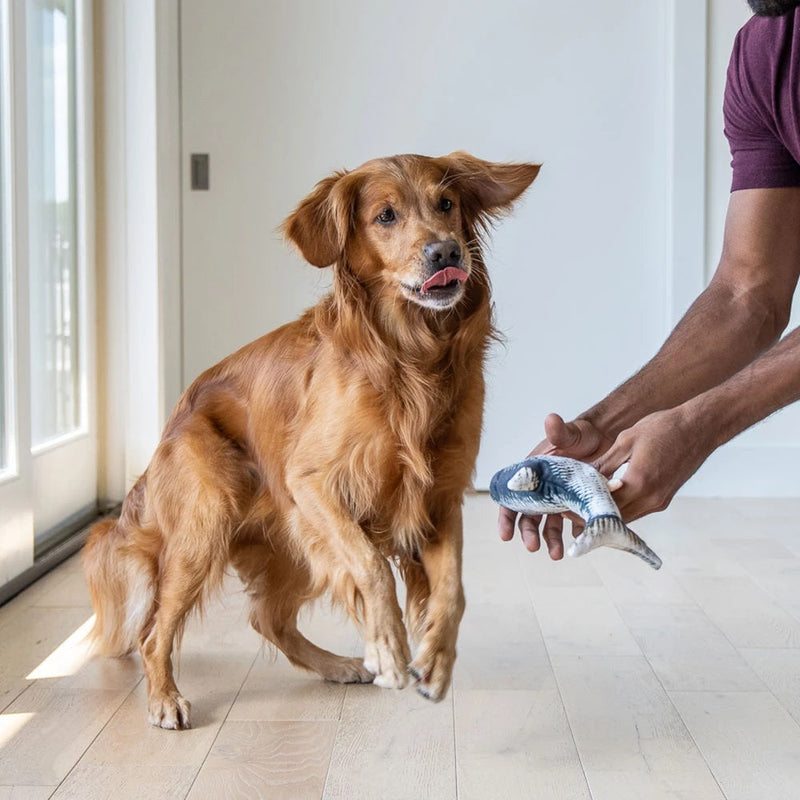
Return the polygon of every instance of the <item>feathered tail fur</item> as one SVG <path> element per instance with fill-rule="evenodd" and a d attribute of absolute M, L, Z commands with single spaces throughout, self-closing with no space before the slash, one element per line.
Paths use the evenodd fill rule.
<path fill-rule="evenodd" d="M 96 616 L 95 624 L 90 634 L 98 654 L 114 657 L 124 656 L 136 648 L 141 634 L 152 618 L 155 593 L 156 565 L 129 546 L 122 521 L 113 519 L 99 522 L 93 527 L 83 551 L 83 564 Z"/>

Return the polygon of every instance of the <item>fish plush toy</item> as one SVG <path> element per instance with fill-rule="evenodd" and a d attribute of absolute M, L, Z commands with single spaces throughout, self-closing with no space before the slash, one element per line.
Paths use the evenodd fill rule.
<path fill-rule="evenodd" d="M 505 468 L 495 474 L 490 485 L 491 496 L 499 504 L 513 511 L 530 515 L 541 515 L 571 511 L 586 520 L 585 528 L 568 549 L 568 556 L 582 555 L 597 547 L 610 547 L 634 553 L 655 569 L 660 569 L 662 561 L 639 536 L 625 525 L 611 494 L 608 481 L 592 466 L 574 459 L 556 456 L 536 456 Z"/>

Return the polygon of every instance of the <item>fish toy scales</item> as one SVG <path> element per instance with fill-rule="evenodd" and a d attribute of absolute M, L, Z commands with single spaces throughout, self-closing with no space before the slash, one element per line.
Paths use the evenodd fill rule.
<path fill-rule="evenodd" d="M 610 547 L 630 552 L 638 556 L 655 569 L 659 569 L 663 562 L 642 539 L 625 525 L 613 499 L 606 479 L 590 465 L 571 458 L 556 456 L 536 456 L 505 468 L 495 474 L 490 485 L 491 496 L 499 504 L 513 511 L 530 515 L 542 515 L 572 511 L 587 521 L 583 531 L 568 548 L 568 556 L 580 556 L 598 547 Z"/>

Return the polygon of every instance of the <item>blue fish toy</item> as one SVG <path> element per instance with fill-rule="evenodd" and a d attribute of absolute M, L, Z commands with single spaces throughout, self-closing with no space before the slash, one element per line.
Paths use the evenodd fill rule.
<path fill-rule="evenodd" d="M 567 554 L 572 557 L 582 555 L 598 547 L 611 547 L 635 554 L 656 570 L 663 564 L 657 554 L 634 532 L 625 525 L 611 494 L 608 481 L 590 465 L 574 459 L 557 456 L 535 456 L 498 471 L 491 480 L 490 493 L 495 502 L 515 512 L 531 515 L 555 514 L 571 511 L 586 520 L 585 528 L 569 547 Z"/>

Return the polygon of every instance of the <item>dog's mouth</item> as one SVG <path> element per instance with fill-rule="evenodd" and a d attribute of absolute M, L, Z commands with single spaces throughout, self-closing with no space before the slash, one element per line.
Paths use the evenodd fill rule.
<path fill-rule="evenodd" d="M 420 304 L 436 308 L 450 307 L 461 296 L 464 283 L 469 279 L 469 274 L 463 269 L 453 266 L 447 266 L 432 275 L 420 285 L 412 286 L 402 283 L 402 287 Z"/>
<path fill-rule="evenodd" d="M 446 291 L 451 291 L 465 282 L 469 277 L 467 272 L 458 267 L 452 266 L 448 266 L 438 271 L 421 285 L 420 290 L 421 294 L 426 294 L 431 292 Z"/>

